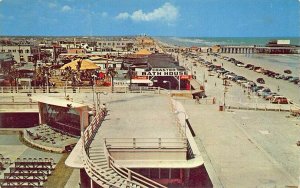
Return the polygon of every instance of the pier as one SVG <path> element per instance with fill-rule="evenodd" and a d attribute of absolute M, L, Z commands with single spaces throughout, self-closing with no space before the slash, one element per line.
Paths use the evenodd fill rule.
<path fill-rule="evenodd" d="M 257 53 L 276 54 L 299 54 L 300 50 L 300 48 L 298 47 L 291 46 L 281 47 L 271 47 L 261 46 L 257 46 L 253 45 L 255 46 L 219 46 L 219 48 L 217 51 L 217 52 L 222 53 L 241 54 L 250 54 Z"/>

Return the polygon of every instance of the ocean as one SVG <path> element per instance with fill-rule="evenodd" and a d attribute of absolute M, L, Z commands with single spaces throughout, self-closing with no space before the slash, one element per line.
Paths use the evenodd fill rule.
<path fill-rule="evenodd" d="M 255 45 L 262 46 L 266 45 L 269 41 L 276 40 L 290 40 L 291 44 L 300 46 L 300 37 L 277 37 L 279 38 L 273 37 L 174 37 L 170 36 L 172 37 L 153 37 L 165 43 L 167 43 L 173 45 L 186 47 L 197 46 L 205 47 L 217 45 Z"/>
<path fill-rule="evenodd" d="M 229 37 L 231 38 L 219 37 L 210 38 L 206 37 L 153 37 L 156 39 L 164 43 L 171 45 L 186 47 L 197 46 L 205 47 L 217 45 L 217 44 L 222 45 L 258 45 L 265 46 L 269 41 L 276 40 L 290 40 L 291 44 L 300 46 L 300 37 L 277 37 L 279 38 L 264 37 L 253 38 Z M 264 64 L 267 67 L 271 67 L 275 66 L 276 68 L 281 70 L 288 69 L 292 70 L 294 76 L 300 76 L 300 54 L 236 54 L 234 55 L 239 56 L 246 61 L 253 61 Z M 230 54 L 227 55 L 230 56 Z"/>

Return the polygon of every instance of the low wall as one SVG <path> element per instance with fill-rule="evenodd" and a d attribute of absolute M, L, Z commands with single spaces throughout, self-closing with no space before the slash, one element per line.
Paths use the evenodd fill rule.
<path fill-rule="evenodd" d="M 26 128 L 33 127 L 34 125 L 39 123 L 39 114 L 37 113 L 0 113 L 0 128 Z"/>
<path fill-rule="evenodd" d="M 116 160 L 150 160 L 148 159 L 155 160 L 161 160 L 159 161 L 168 160 L 166 161 L 175 160 L 186 160 L 186 149 L 109 149 L 110 155 Z"/>
<path fill-rule="evenodd" d="M 29 136 L 26 132 L 26 130 L 23 130 L 23 139 L 30 144 L 36 147 L 47 151 L 59 153 L 63 153 L 65 149 L 64 147 L 60 148 L 51 147 L 39 144 L 40 143 L 37 143 L 29 137 Z"/>

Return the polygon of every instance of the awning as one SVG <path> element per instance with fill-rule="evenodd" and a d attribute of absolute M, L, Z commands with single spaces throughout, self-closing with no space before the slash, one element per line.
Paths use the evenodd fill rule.
<path fill-rule="evenodd" d="M 138 55 L 148 55 L 153 54 L 146 49 L 142 49 L 140 50 L 134 54 Z"/>
<path fill-rule="evenodd" d="M 140 83 L 144 83 L 149 84 L 154 83 L 150 80 L 146 79 L 132 79 L 131 83 L 135 84 L 135 83 L 139 84 Z"/>
<path fill-rule="evenodd" d="M 81 70 L 89 70 L 100 69 L 100 67 L 95 64 L 91 61 L 86 59 L 77 59 L 73 61 L 67 64 L 66 64 L 59 69 L 64 70 L 65 70 L 66 67 L 71 67 L 72 70 L 77 70 L 78 62 L 81 61 L 80 71 Z"/>
<path fill-rule="evenodd" d="M 63 107 L 67 107 L 71 106 L 72 108 L 76 108 L 87 107 L 87 105 L 82 104 L 73 102 L 69 100 L 58 98 L 53 97 L 49 97 L 42 95 L 38 96 L 34 96 L 30 98 L 32 98 L 32 100 L 37 101 L 43 103 L 49 104 L 51 105 Z"/>

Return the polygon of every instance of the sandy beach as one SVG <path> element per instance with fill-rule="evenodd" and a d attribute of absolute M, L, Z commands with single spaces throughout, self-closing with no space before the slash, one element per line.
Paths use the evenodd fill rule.
<path fill-rule="evenodd" d="M 212 56 L 208 56 L 205 54 L 203 54 L 204 59 L 210 61 L 214 59 L 218 60 L 213 64 L 222 65 L 223 62 L 223 67 L 227 70 L 231 71 L 237 74 L 245 77 L 248 79 L 256 82 L 257 77 L 258 78 L 262 78 L 265 80 L 265 84 L 262 85 L 265 87 L 269 87 L 272 91 L 280 93 L 288 98 L 298 105 L 300 104 L 300 88 L 296 85 L 285 80 L 272 78 L 267 76 L 242 67 L 235 66 L 234 64 L 225 60 Z M 278 67 L 273 65 L 269 62 L 263 59 L 258 61 L 244 55 L 238 54 L 221 54 L 224 56 L 235 58 L 240 61 L 241 61 L 246 64 L 251 64 L 271 69 L 279 72 L 283 70 L 281 67 L 283 67 L 283 65 Z M 279 92 L 278 91 L 278 86 L 280 90 Z"/>
<path fill-rule="evenodd" d="M 299 54 L 278 54 L 274 55 L 268 54 L 239 54 L 229 54 L 227 55 L 245 63 L 246 64 L 252 64 L 256 66 L 259 66 L 265 69 L 271 70 L 281 74 L 288 75 L 284 73 L 284 70 L 288 69 L 292 71 L 292 76 L 299 76 L 300 74 L 300 66 L 299 62 L 300 56 Z M 222 54 L 226 57 L 227 54 Z M 293 61 L 290 60 L 292 59 Z"/>

